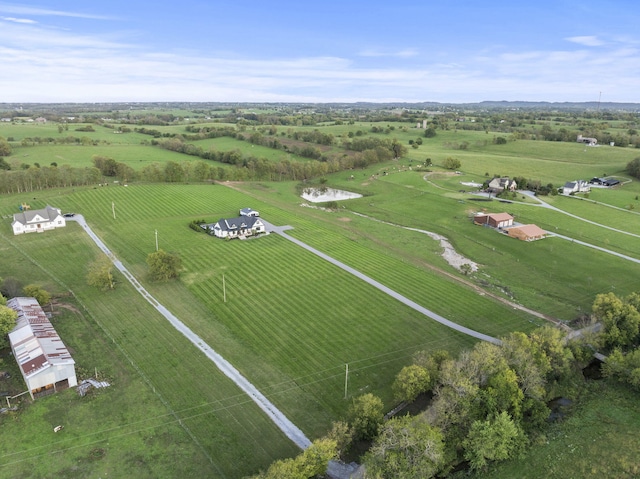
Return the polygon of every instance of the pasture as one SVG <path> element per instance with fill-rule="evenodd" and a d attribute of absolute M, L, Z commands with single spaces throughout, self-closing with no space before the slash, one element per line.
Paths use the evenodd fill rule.
<path fill-rule="evenodd" d="M 619 173 L 635 155 L 633 149 L 589 148 L 577 144 L 519 140 L 496 146 L 485 132 L 444 130 L 400 160 L 327 176 L 325 185 L 362 193 L 364 197 L 339 203 L 336 210 L 302 206 L 297 183 L 159 184 L 49 190 L 0 197 L 0 276 L 39 283 L 76 308 L 59 315 L 62 338 L 78 353 L 76 362 L 89 372 L 95 367 L 114 380 L 114 386 L 83 402 L 71 391 L 32 404 L 11 419 L 0 416 L 0 424 L 22 441 L 0 441 L 0 456 L 10 458 L 26 478 L 30 467 L 41 467 L 41 457 L 60 452 L 51 468 L 64 477 L 75 473 L 149 477 L 175 477 L 181 471 L 209 477 L 238 477 L 256 472 L 275 459 L 296 454 L 296 448 L 267 420 L 266 416 L 145 302 L 121 276 L 116 290 L 104 294 L 85 285 L 87 266 L 99 253 L 76 224 L 41 235 L 11 236 L 10 217 L 24 201 L 34 209 L 49 204 L 84 215 L 93 229 L 154 296 L 249 379 L 313 440 L 327 432 L 333 420 L 343 419 L 351 401 L 344 399 L 344 366 L 349 363 L 348 399 L 369 391 L 381 397 L 388 409 L 394 405 L 390 383 L 416 351 L 446 349 L 454 353 L 469 347 L 474 340 L 450 330 L 404 306 L 356 278 L 274 234 L 247 241 L 223 241 L 189 229 L 187 223 L 198 218 L 212 223 L 249 205 L 275 225 L 292 225 L 290 234 L 449 319 L 486 334 L 500 336 L 515 330 L 528 331 L 544 322 L 494 298 L 502 298 L 568 322 L 588 312 L 596 294 L 610 290 L 623 295 L 636 290 L 637 264 L 556 237 L 526 244 L 471 223 L 471 214 L 480 210 L 511 212 L 519 222 L 533 222 L 546 229 L 639 259 L 640 239 L 537 206 L 528 197 L 509 202 L 476 202 L 459 181 L 483 182 L 487 173 L 534 178 L 560 185 L 569 180 Z M 97 146 L 15 146 L 11 160 L 89 166 L 93 155 L 109 156 L 137 170 L 152 162 L 197 160 L 193 158 L 139 143 L 152 137 L 136 134 L 113 135 L 119 142 L 109 142 L 99 130 Z M 573 198 L 545 197 L 552 206 L 597 223 L 640 235 L 640 221 L 631 207 L 640 192 L 636 181 L 617 190 L 593 191 L 590 203 Z M 184 266 L 179 282 L 148 283 L 146 258 L 155 248 L 156 231 L 160 248 L 179 254 Z M 459 253 L 480 265 L 478 272 L 465 276 L 443 260 L 439 243 L 408 227 L 445 235 Z M 240 147 L 244 153 L 279 160 L 285 153 L 225 137 L 196 143 L 222 150 Z M 67 440 L 51 442 L 49 434 L 33 439 L 20 431 L 50 430 L 50 423 L 65 410 Z M 424 133 L 399 122 L 390 136 L 405 142 Z M 437 166 L 449 155 L 461 159 L 463 175 L 452 175 Z M 368 123 L 320 127 L 336 136 L 371 127 Z M 411 170 L 428 157 L 434 161 L 434 176 Z M 166 453 L 178 443 L 181 459 Z M 467 150 L 455 149 L 456 142 L 468 142 Z M 163 127 L 179 133 L 182 126 Z"/>
<path fill-rule="evenodd" d="M 473 340 L 453 332 L 384 296 L 367 285 L 275 235 L 251 241 L 224 242 L 186 228 L 192 218 L 214 219 L 235 214 L 239 206 L 250 204 L 275 223 L 295 225 L 294 234 L 426 306 L 468 326 L 495 336 L 535 326 L 529 317 L 477 294 L 453 281 L 446 281 L 406 256 L 398 245 L 391 255 L 376 242 L 370 222 L 363 220 L 363 236 L 351 223 L 346 231 L 254 199 L 223 186 L 153 185 L 43 192 L 32 204 L 34 208 L 47 203 L 84 214 L 100 236 L 140 280 L 145 281 L 145 257 L 154 247 L 154 231 L 158 230 L 160 247 L 181 254 L 185 266 L 180 283 L 146 284 L 151 293 L 239 369 L 312 438 L 325 433 L 331 421 L 343 417 L 350 402 L 343 400 L 344 363 L 351 365 L 349 396 L 372 391 L 392 405 L 389 383 L 416 350 L 449 349 L 453 352 L 469 346 Z M 86 266 L 98 253 L 74 223 L 65 228 L 41 235 L 2 238 L 4 250 L 21 252 L 23 259 L 12 262 L 13 255 L 2 255 L 3 275 L 22 277 L 20 264 L 30 264 L 32 278 L 61 295 L 71 289 L 124 361 L 133 361 L 134 370 L 150 381 L 146 387 L 157 393 L 163 406 L 182 420 L 201 454 L 214 458 L 212 469 L 237 478 L 237 463 L 248 449 L 259 448 L 263 451 L 242 464 L 248 474 L 276 458 L 292 454 L 293 446 L 226 380 L 139 298 L 121 277 L 116 292 L 101 293 L 85 286 Z M 392 235 L 418 247 L 423 242 L 429 244 L 421 262 L 434 255 L 433 242 L 399 230 Z M 2 198 L 5 233 L 19 196 Z M 225 274 L 227 302 L 222 300 L 221 279 Z M 268 448 L 254 443 L 271 436 Z M 116 219 L 112 215 L 111 203 L 115 203 Z"/>
<path fill-rule="evenodd" d="M 3 427 L 15 423 L 11 428 L 15 435 L 4 435 L 3 454 L 21 464 L 26 471 L 41 464 L 41 457 L 71 448 L 71 453 L 60 456 L 59 471 L 72 476 L 77 458 L 91 455 L 96 446 L 121 467 L 114 467 L 115 476 L 174 477 L 184 470 L 213 477 L 240 477 L 268 464 L 275 458 L 294 453 L 296 449 L 255 405 L 179 334 L 121 277 L 117 276 L 118 288 L 106 294 L 87 286 L 84 279 L 88 263 L 97 257 L 97 249 L 76 224 L 62 230 L 51 231 L 49 235 L 30 235 L 14 239 L 2 236 L 2 275 L 42 284 L 61 296 L 60 302 L 71 292 L 89 330 L 65 328 L 66 323 L 75 321 L 73 317 L 61 321 L 61 336 L 71 350 L 82 352 L 75 358 L 77 367 L 91 376 L 95 367 L 114 382 L 112 387 L 99 392 L 100 402 L 78 399 L 74 390 L 36 402 L 40 406 L 19 411 L 16 417 L 2 416 Z M 64 438 L 71 436 L 74 441 L 58 443 L 48 434 L 57 420 L 65 421 Z M 102 470 L 100 461 L 85 466 L 93 475 Z M 184 458 L 171 460 L 173 447 L 185 454 Z M 32 435 L 19 435 L 20 425 L 28 425 Z M 102 348 L 84 353 L 85 342 Z M 156 460 L 155 454 L 167 457 L 171 464 Z M 113 407 L 102 408 L 102 401 L 114 403 Z M 94 335 L 102 341 L 96 345 L 90 340 Z M 133 447 L 125 440 L 131 435 Z M 56 412 L 65 409 L 63 416 Z M 80 404 L 77 415 L 75 404 Z M 158 470 L 164 464 L 166 471 Z"/>

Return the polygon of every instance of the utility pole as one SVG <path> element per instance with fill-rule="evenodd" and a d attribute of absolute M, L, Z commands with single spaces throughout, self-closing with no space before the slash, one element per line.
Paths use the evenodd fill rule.
<path fill-rule="evenodd" d="M 344 397 L 345 401 L 347 399 L 348 383 L 348 377 L 349 369 L 348 364 L 349 363 L 345 364 L 345 380 L 344 393 Z"/>
<path fill-rule="evenodd" d="M 156 228 L 155 233 L 155 241 L 156 251 L 158 251 L 158 233 Z"/>
<path fill-rule="evenodd" d="M 116 219 L 115 206 L 115 202 L 112 201 L 112 209 L 113 217 L 114 221 Z"/>
<path fill-rule="evenodd" d="M 223 302 L 226 303 L 226 291 L 225 278 L 223 273 L 222 277 L 223 291 Z"/>

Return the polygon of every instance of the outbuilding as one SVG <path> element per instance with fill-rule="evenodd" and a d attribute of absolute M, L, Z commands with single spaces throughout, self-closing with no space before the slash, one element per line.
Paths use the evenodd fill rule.
<path fill-rule="evenodd" d="M 523 241 L 532 241 L 544 238 L 547 233 L 541 228 L 534 224 L 523 225 L 515 226 L 511 227 L 506 230 L 509 236 Z"/>
<path fill-rule="evenodd" d="M 16 326 L 9 334 L 11 348 L 32 399 L 52 394 L 58 391 L 77 386 L 75 363 L 69 352 L 35 298 L 27 297 L 16 297 L 7 301 L 7 306 L 15 310 L 18 314 Z"/>
<path fill-rule="evenodd" d="M 480 225 L 485 225 L 494 228 L 505 228 L 509 227 L 513 225 L 514 217 L 506 212 L 501 213 L 493 213 L 489 214 L 485 213 L 479 213 L 474 216 L 474 223 Z"/>
<path fill-rule="evenodd" d="M 259 212 L 250 208 L 244 208 L 240 210 L 240 216 L 253 217 L 258 217 L 260 216 Z"/>

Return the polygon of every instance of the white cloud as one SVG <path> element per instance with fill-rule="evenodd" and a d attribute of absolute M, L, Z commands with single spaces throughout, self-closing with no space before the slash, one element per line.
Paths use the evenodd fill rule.
<path fill-rule="evenodd" d="M 236 57 L 229 51 L 225 55 L 205 54 L 185 50 L 160 52 L 129 42 L 130 38 L 124 34 L 105 37 L 44 28 L 31 24 L 7 22 L 0 29 L 0 58 L 4 59 L 0 73 L 0 88 L 5 102 L 162 101 L 180 100 L 185 101 L 425 101 L 460 102 L 490 99 L 566 101 L 592 100 L 599 91 L 610 92 L 610 101 L 628 101 L 635 98 L 636 73 L 640 68 L 640 58 L 634 44 L 628 43 L 603 48 L 596 56 L 591 49 L 543 51 L 496 47 L 490 51 L 479 50 L 478 56 L 450 55 L 413 59 L 418 52 L 412 49 L 393 51 L 366 51 L 361 55 L 379 58 L 363 68 L 364 58 L 353 59 L 331 56 L 261 59 Z M 382 57 L 393 57 L 393 61 L 386 64 Z"/>
<path fill-rule="evenodd" d="M 406 49 L 395 51 L 386 51 L 382 50 L 370 49 L 364 50 L 359 53 L 360 56 L 365 57 L 389 57 L 408 58 L 417 56 L 420 53 L 415 49 L 411 49 Z"/>
<path fill-rule="evenodd" d="M 45 16 L 55 16 L 79 18 L 103 20 L 114 20 L 116 17 L 78 12 L 73 12 L 47 9 L 22 5 L 0 3 L 0 12 L 22 15 Z"/>
<path fill-rule="evenodd" d="M 21 18 L 7 17 L 0 17 L 0 20 L 9 22 L 27 24 L 35 24 L 38 23 L 34 20 Z"/>
<path fill-rule="evenodd" d="M 573 37 L 569 37 L 565 39 L 570 42 L 575 43 L 586 46 L 594 47 L 606 45 L 604 44 L 606 43 L 595 36 L 575 36 Z"/>

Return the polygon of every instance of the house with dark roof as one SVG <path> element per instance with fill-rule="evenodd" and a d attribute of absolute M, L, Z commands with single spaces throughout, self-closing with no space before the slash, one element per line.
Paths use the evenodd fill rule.
<path fill-rule="evenodd" d="M 515 191 L 517 188 L 517 184 L 515 180 L 512 180 L 507 177 L 500 178 L 496 177 L 491 180 L 488 185 L 488 190 L 496 194 L 506 190 L 507 191 Z"/>
<path fill-rule="evenodd" d="M 48 205 L 44 209 L 36 210 L 24 210 L 13 215 L 12 229 L 15 235 L 34 232 L 42 232 L 49 230 L 66 226 L 66 222 L 59 209 Z"/>
<path fill-rule="evenodd" d="M 265 226 L 259 217 L 253 216 L 241 216 L 234 218 L 220 219 L 218 222 L 202 226 L 209 234 L 213 234 L 217 237 L 222 238 L 244 238 L 266 232 Z"/>
<path fill-rule="evenodd" d="M 16 326 L 8 335 L 13 354 L 17 362 L 32 399 L 52 394 L 58 391 L 77 386 L 75 363 L 69 352 L 35 298 L 25 297 L 16 297 L 7 301 L 7 306 L 15 310 L 18 314 Z"/>
<path fill-rule="evenodd" d="M 589 182 L 589 184 L 596 186 L 607 187 L 612 187 L 616 186 L 620 184 L 620 181 L 613 178 L 601 178 L 593 177 Z"/>
<path fill-rule="evenodd" d="M 577 193 L 585 193 L 590 191 L 590 184 L 585 180 L 576 180 L 574 181 L 566 182 L 562 190 L 562 195 L 569 195 Z"/>
<path fill-rule="evenodd" d="M 577 142 L 586 144 L 589 146 L 597 146 L 598 139 L 591 137 L 583 137 L 582 135 L 578 135 L 577 138 Z"/>

